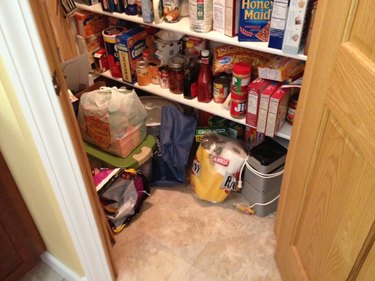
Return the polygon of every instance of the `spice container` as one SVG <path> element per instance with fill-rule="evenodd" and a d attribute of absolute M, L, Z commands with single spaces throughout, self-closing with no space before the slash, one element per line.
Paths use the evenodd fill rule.
<path fill-rule="evenodd" d="M 251 71 L 251 65 L 247 63 L 240 62 L 234 64 L 233 67 L 232 89 L 232 92 L 238 93 L 247 91 L 248 84 L 250 83 Z"/>
<path fill-rule="evenodd" d="M 293 125 L 296 111 L 298 102 L 299 94 L 300 93 L 296 93 L 292 95 L 289 101 L 288 105 L 287 118 L 286 118 L 288 123 L 291 125 Z"/>
<path fill-rule="evenodd" d="M 181 94 L 183 93 L 184 81 L 184 59 L 181 57 L 177 57 L 170 58 L 168 65 L 168 76 L 169 90 L 173 93 L 177 94 Z"/>
<path fill-rule="evenodd" d="M 146 86 L 150 84 L 151 82 L 151 77 L 149 71 L 149 67 L 146 61 L 139 61 L 136 65 L 136 74 L 139 87 L 140 86 Z"/>
<path fill-rule="evenodd" d="M 214 79 L 213 86 L 213 98 L 214 102 L 219 103 L 224 103 L 229 93 L 230 82 L 230 78 L 229 77 L 224 75 L 220 75 Z"/>
<path fill-rule="evenodd" d="M 168 68 L 165 66 L 164 66 L 160 68 L 160 87 L 165 89 L 169 88 L 168 77 Z"/>
<path fill-rule="evenodd" d="M 245 93 L 237 93 L 231 92 L 230 109 L 230 113 L 233 118 L 237 118 L 239 119 L 245 117 L 246 113 L 247 98 L 247 94 Z"/>

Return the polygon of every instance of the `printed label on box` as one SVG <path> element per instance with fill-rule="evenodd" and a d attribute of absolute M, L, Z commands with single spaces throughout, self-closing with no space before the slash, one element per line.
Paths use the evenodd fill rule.
<path fill-rule="evenodd" d="M 272 8 L 273 1 L 269 0 L 241 0 L 238 39 L 240 41 L 246 41 L 267 42 L 269 38 L 269 32 L 271 16 Z"/>

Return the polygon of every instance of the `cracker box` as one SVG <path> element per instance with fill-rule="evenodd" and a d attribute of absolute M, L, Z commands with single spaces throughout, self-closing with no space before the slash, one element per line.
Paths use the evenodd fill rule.
<path fill-rule="evenodd" d="M 240 14 L 239 19 L 238 40 L 241 41 L 268 42 L 269 36 L 269 32 L 270 24 L 273 2 L 272 0 L 240 0 Z"/>
<path fill-rule="evenodd" d="M 276 133 L 286 121 L 286 117 L 290 92 L 291 88 L 284 88 L 280 87 L 271 97 L 270 99 L 268 112 L 267 119 L 265 134 L 267 136 L 274 137 L 275 133 Z"/>
<path fill-rule="evenodd" d="M 121 67 L 122 77 L 125 82 L 132 83 L 136 82 L 136 76 L 135 71 L 137 62 L 142 59 L 142 51 L 146 48 L 145 41 L 147 34 L 146 30 L 142 27 L 138 27 L 122 33 L 116 37 L 116 43 Z"/>
<path fill-rule="evenodd" d="M 258 119 L 257 125 L 257 129 L 258 133 L 265 133 L 269 105 L 270 99 L 274 92 L 280 87 L 281 83 L 273 81 L 272 83 L 265 88 L 261 94 L 260 101 Z"/>
<path fill-rule="evenodd" d="M 246 124 L 256 129 L 257 125 L 259 109 L 260 97 L 261 93 L 268 85 L 272 83 L 271 81 L 265 79 L 259 78 L 257 78 L 249 84 L 248 89 L 248 104 L 246 116 Z"/>
<path fill-rule="evenodd" d="M 314 2 L 311 0 L 291 0 L 290 2 L 284 37 L 282 48 L 283 52 L 294 54 L 298 54 L 304 47 L 308 30 L 308 24 L 310 20 L 312 4 Z"/>
<path fill-rule="evenodd" d="M 236 0 L 226 0 L 225 3 L 225 27 L 224 34 L 228 36 L 233 37 L 237 35 L 239 23 L 239 15 L 240 9 L 239 11 L 240 2 L 242 1 Z"/>

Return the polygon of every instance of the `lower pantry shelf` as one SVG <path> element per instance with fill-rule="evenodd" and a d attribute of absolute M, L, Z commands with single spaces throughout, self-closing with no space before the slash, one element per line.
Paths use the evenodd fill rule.
<path fill-rule="evenodd" d="M 215 103 L 217 102 L 212 101 L 208 103 L 199 102 L 196 98 L 192 99 L 188 99 L 184 98 L 182 94 L 177 94 L 171 93 L 168 89 L 164 89 L 157 85 L 151 84 L 147 86 L 139 86 L 137 83 L 133 84 L 124 81 L 120 78 L 116 78 L 112 77 L 109 71 L 98 74 L 98 75 L 120 82 L 127 86 L 133 87 L 155 95 L 160 96 L 165 98 L 179 103 L 184 104 L 197 109 L 231 120 L 243 125 L 247 125 L 246 124 L 245 118 L 238 119 L 231 116 L 229 110 L 225 108 L 223 104 Z M 275 135 L 282 138 L 289 140 L 290 138 L 292 127 L 286 121 L 281 128 Z"/>

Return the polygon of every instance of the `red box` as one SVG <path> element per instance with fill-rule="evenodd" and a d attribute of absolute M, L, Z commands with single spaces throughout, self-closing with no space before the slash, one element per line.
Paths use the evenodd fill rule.
<path fill-rule="evenodd" d="M 265 135 L 267 136 L 274 137 L 274 135 L 281 127 L 285 123 L 288 105 L 289 98 L 291 89 L 289 88 L 284 88 L 280 87 L 280 88 L 276 90 L 270 99 L 268 112 L 267 119 Z"/>
<path fill-rule="evenodd" d="M 247 125 L 256 128 L 257 126 L 259 107 L 260 99 L 260 95 L 263 90 L 270 84 L 273 83 L 270 81 L 265 79 L 259 78 L 257 78 L 249 84 L 248 89 L 248 101 L 247 105 L 246 122 Z"/>
<path fill-rule="evenodd" d="M 260 133 L 265 133 L 266 126 L 267 120 L 268 110 L 270 99 L 274 92 L 281 86 L 281 82 L 272 81 L 272 83 L 267 86 L 263 91 L 261 94 L 260 98 L 259 113 L 258 115 L 257 130 Z"/>

